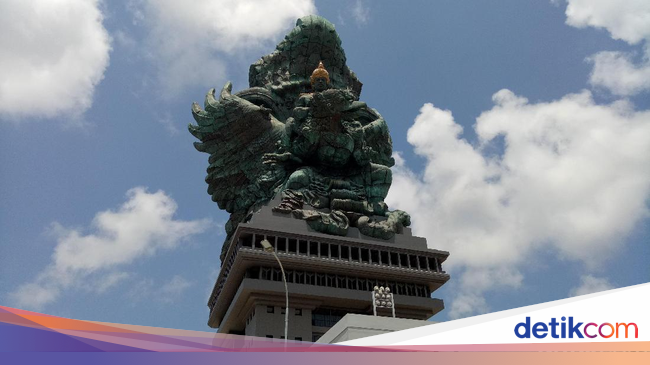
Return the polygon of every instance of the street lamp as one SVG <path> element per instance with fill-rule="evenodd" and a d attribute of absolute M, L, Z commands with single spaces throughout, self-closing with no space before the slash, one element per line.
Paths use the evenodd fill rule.
<path fill-rule="evenodd" d="M 273 254 L 278 263 L 280 267 L 285 288 L 286 303 L 285 306 L 285 326 L 284 331 L 285 343 L 285 347 L 288 340 L 288 327 L 289 305 L 289 299 L 287 283 L 285 273 L 282 265 L 273 247 L 268 240 L 265 239 L 260 242 L 265 251 Z"/>

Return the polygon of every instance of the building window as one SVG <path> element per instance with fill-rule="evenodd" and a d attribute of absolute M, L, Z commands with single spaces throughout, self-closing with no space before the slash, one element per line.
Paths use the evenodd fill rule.
<path fill-rule="evenodd" d="M 261 273 L 261 279 L 266 280 L 272 280 L 271 275 L 271 269 L 269 268 L 262 268 Z"/>
<path fill-rule="evenodd" d="M 323 334 L 319 333 L 314 333 L 312 336 L 312 342 L 316 342 L 317 341 L 321 338 Z"/>
<path fill-rule="evenodd" d="M 273 338 L 273 335 L 266 335 L 266 338 Z"/>
<path fill-rule="evenodd" d="M 349 252 L 350 250 L 351 249 L 347 246 L 341 246 L 341 259 L 345 260 L 349 260 L 350 256 Z"/>
<path fill-rule="evenodd" d="M 326 281 L 326 286 L 331 287 L 336 287 L 336 275 L 329 275 L 328 273 Z"/>
<path fill-rule="evenodd" d="M 351 250 L 351 260 L 356 262 L 359 261 L 359 248 L 357 247 L 352 247 Z"/>
<path fill-rule="evenodd" d="M 302 337 L 295 337 L 295 340 L 298 341 L 302 341 Z"/>
<path fill-rule="evenodd" d="M 274 307 L 272 306 L 267 306 L 267 313 L 274 313 Z"/>
<path fill-rule="evenodd" d="M 371 259 L 371 263 L 374 264 L 380 264 L 380 255 L 379 251 L 375 250 L 371 250 L 370 253 Z"/>
<path fill-rule="evenodd" d="M 335 325 L 347 312 L 327 309 L 320 309 L 320 308 L 312 311 L 312 326 L 325 327 L 331 327 Z"/>
<path fill-rule="evenodd" d="M 281 307 L 281 314 L 285 314 L 286 312 L 286 307 Z"/>
<path fill-rule="evenodd" d="M 295 311 L 295 316 L 302 316 L 302 309 L 298 308 L 296 308 Z"/>
<path fill-rule="evenodd" d="M 283 281 L 282 272 L 280 269 L 273 269 L 273 280 L 276 281 Z"/>

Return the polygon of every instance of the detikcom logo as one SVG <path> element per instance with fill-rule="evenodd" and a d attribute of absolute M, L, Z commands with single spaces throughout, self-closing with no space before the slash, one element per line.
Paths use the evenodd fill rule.
<path fill-rule="evenodd" d="M 615 325 L 608 323 L 597 324 L 592 322 L 587 324 L 581 329 L 583 322 L 574 323 L 573 317 L 569 317 L 567 324 L 566 317 L 561 317 L 561 322 L 557 322 L 556 318 L 552 318 L 548 324 L 541 322 L 534 323 L 531 328 L 531 318 L 527 316 L 525 322 L 521 322 L 516 325 L 514 329 L 515 335 L 519 338 L 531 338 L 531 334 L 536 338 L 545 338 L 550 333 L 550 338 L 567 338 L 567 333 L 569 338 L 585 338 L 594 338 L 598 336 L 605 338 L 610 338 L 615 335 L 618 338 L 623 335 L 623 329 L 619 333 L 619 329 L 624 328 L 624 332 L 625 338 L 628 338 L 629 330 L 634 329 L 634 338 L 638 338 L 638 326 L 634 323 L 616 323 Z M 560 328 L 560 333 L 556 330 Z"/>

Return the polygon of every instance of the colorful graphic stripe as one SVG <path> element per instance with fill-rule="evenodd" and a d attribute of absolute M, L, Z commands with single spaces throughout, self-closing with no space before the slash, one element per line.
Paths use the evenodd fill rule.
<path fill-rule="evenodd" d="M 579 352 L 588 352 L 628 354 L 631 361 L 638 357 L 647 359 L 650 354 L 650 342 L 581 343 L 510 344 L 440 345 L 365 347 L 319 344 L 305 342 L 287 341 L 285 346 L 284 340 L 221 334 L 210 332 L 193 331 L 69 319 L 7 307 L 0 306 L 0 352 L 9 353 L 44 352 L 216 352 L 324 352 L 328 353 L 349 352 L 463 352 L 484 353 Z M 475 358 L 485 364 L 485 358 L 479 357 Z M 320 361 L 311 361 L 314 365 Z M 598 358 L 604 360 L 608 356 Z M 6 355 L 0 355 L 1 360 Z"/>

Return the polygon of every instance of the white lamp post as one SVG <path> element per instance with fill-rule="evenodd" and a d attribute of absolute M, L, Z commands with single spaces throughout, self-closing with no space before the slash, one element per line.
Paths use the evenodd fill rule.
<path fill-rule="evenodd" d="M 265 251 L 273 254 L 278 263 L 280 267 L 285 288 L 286 303 L 285 306 L 285 325 L 284 330 L 285 344 L 285 348 L 288 340 L 288 327 L 289 305 L 289 299 L 287 283 L 285 273 L 282 265 L 273 247 L 268 240 L 265 239 L 260 242 Z"/>

